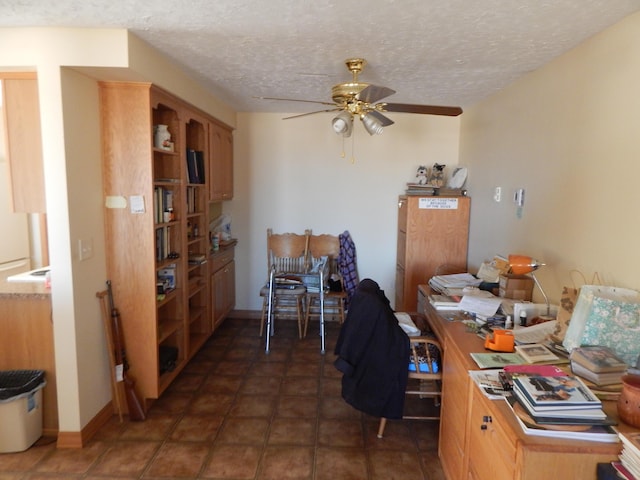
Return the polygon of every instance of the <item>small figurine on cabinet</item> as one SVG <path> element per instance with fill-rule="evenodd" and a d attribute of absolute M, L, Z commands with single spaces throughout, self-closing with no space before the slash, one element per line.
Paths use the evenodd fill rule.
<path fill-rule="evenodd" d="M 417 184 L 422 185 L 426 185 L 427 183 L 427 175 L 428 171 L 426 167 L 427 166 L 422 166 L 422 165 L 418 167 L 416 175 L 417 180 Z"/>
<path fill-rule="evenodd" d="M 442 164 L 435 163 L 430 171 L 428 180 L 427 184 L 436 187 L 442 187 L 444 184 L 444 169 L 446 165 Z"/>

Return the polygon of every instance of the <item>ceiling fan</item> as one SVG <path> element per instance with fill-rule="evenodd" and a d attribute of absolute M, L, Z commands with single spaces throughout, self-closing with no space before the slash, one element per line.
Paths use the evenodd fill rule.
<path fill-rule="evenodd" d="M 349 138 L 352 132 L 354 117 L 359 117 L 363 124 L 366 131 L 371 135 L 382 133 L 383 128 L 394 123 L 391 119 L 381 113 L 384 112 L 394 112 L 454 116 L 460 115 L 462 111 L 461 107 L 424 105 L 378 102 L 381 100 L 397 92 L 389 88 L 370 84 L 358 81 L 358 77 L 366 64 L 366 60 L 359 58 L 352 58 L 345 61 L 346 66 L 353 76 L 352 81 L 334 85 L 331 92 L 333 103 L 320 101 L 266 97 L 259 97 L 263 99 L 293 101 L 311 103 L 332 106 L 332 108 L 286 117 L 285 119 L 295 118 L 323 112 L 340 112 L 332 121 L 332 126 L 335 132 Z"/>

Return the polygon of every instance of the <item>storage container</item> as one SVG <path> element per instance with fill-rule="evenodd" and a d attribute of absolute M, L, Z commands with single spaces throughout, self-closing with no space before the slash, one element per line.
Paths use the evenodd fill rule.
<path fill-rule="evenodd" d="M 34 444 L 42 435 L 43 416 L 42 401 L 42 389 L 46 384 L 43 371 L 39 370 L 0 371 L 0 453 L 17 452 L 24 451 Z"/>

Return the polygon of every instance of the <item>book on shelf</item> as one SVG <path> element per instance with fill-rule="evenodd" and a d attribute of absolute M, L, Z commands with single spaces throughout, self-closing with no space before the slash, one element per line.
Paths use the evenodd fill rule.
<path fill-rule="evenodd" d="M 524 344 L 515 346 L 515 351 L 529 363 L 551 362 L 559 360 L 559 357 L 550 350 L 544 345 L 539 343 L 537 344 Z"/>
<path fill-rule="evenodd" d="M 189 256 L 188 263 L 192 265 L 197 265 L 206 263 L 207 259 L 205 254 L 195 253 L 190 253 Z"/>
<path fill-rule="evenodd" d="M 589 381 L 598 386 L 604 386 L 621 384 L 621 378 L 626 372 L 626 370 L 611 372 L 596 373 L 580 364 L 572 361 L 571 366 L 572 373 Z"/>
<path fill-rule="evenodd" d="M 535 422 L 527 412 L 521 406 L 514 396 L 504 397 L 525 434 L 545 437 L 613 443 L 617 443 L 619 440 L 616 430 L 610 425 L 592 425 L 548 424 L 546 425 Z"/>
<path fill-rule="evenodd" d="M 595 373 L 614 372 L 626 371 L 629 366 L 608 347 L 604 346 L 583 346 L 575 348 L 571 351 L 570 357 L 571 363 L 579 364 Z"/>
<path fill-rule="evenodd" d="M 192 149 L 187 149 L 187 153 L 186 157 L 187 163 L 187 179 L 188 183 L 197 184 L 201 184 L 205 183 L 204 156 L 204 152 Z"/>
<path fill-rule="evenodd" d="M 565 409 L 587 409 L 602 408 L 601 402 L 580 378 L 572 375 L 558 376 L 517 376 L 513 378 L 514 392 L 527 401 L 534 411 L 540 413 L 546 411 Z"/>

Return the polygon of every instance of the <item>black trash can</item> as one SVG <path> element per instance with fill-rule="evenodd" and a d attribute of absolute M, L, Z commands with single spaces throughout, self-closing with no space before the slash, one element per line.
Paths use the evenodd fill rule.
<path fill-rule="evenodd" d="M 43 411 L 42 406 L 42 389 L 46 385 L 45 372 L 41 370 L 14 370 L 10 371 L 0 371 L 0 453 L 17 452 L 26 450 L 42 436 Z"/>

